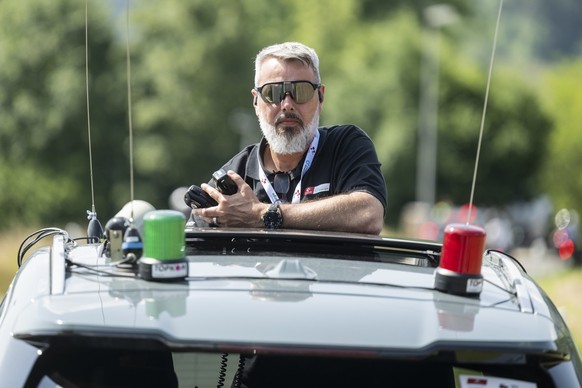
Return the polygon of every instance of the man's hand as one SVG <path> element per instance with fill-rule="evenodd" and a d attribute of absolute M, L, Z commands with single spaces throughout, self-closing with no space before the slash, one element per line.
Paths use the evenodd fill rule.
<path fill-rule="evenodd" d="M 280 209 L 283 216 L 283 228 L 335 231 L 369 234 L 378 234 L 382 231 L 384 220 L 384 209 L 380 201 L 372 195 L 365 192 L 357 191 L 328 197 L 317 200 L 304 202 L 297 204 L 283 204 Z M 228 227 L 241 227 L 264 228 L 262 217 L 268 208 L 270 204 L 260 202 L 253 190 L 239 175 L 232 171 L 227 171 L 229 175 L 237 185 L 238 189 L 237 193 L 232 195 L 225 195 L 207 184 L 202 184 L 201 188 L 218 202 L 217 206 L 201 209 L 193 209 L 191 213 L 203 217 L 207 222 Z"/>
<path fill-rule="evenodd" d="M 228 171 L 227 173 L 237 185 L 238 189 L 237 193 L 230 195 L 225 195 L 207 184 L 202 184 L 201 188 L 211 196 L 218 204 L 217 206 L 201 209 L 193 209 L 192 214 L 203 217 L 207 222 L 229 227 L 255 227 L 259 228 L 264 226 L 262 219 L 262 214 L 267 210 L 268 205 L 259 201 L 252 189 L 238 174 L 232 171 Z"/>

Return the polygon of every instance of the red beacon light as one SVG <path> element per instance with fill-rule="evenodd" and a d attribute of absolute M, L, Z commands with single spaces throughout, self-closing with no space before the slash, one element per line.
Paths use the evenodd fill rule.
<path fill-rule="evenodd" d="M 477 226 L 466 224 L 451 224 L 446 227 L 444 233 L 443 244 L 439 266 L 436 271 L 435 286 L 437 290 L 453 294 L 467 296 L 477 296 L 481 293 L 483 286 L 483 277 L 481 273 L 482 260 L 484 251 L 486 233 L 483 228 Z"/>

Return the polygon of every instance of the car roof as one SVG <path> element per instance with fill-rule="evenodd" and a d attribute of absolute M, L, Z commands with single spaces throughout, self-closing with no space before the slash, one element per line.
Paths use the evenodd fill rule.
<path fill-rule="evenodd" d="M 134 270 L 114 265 L 103 253 L 103 244 L 73 244 L 63 235 L 56 236 L 51 247 L 38 250 L 23 265 L 6 296 L 13 312 L 12 330 L 14 337 L 38 344 L 70 338 L 99 339 L 108 338 L 149 339 L 163 343 L 173 348 L 249 350 L 273 353 L 301 352 L 305 354 L 358 354 L 376 357 L 426 355 L 444 351 L 519 352 L 560 358 L 565 354 L 558 343 L 566 334 L 561 319 L 557 319 L 545 296 L 516 260 L 502 252 L 488 251 L 484 254 L 483 270 L 484 284 L 482 292 L 476 297 L 459 296 L 435 289 L 435 273 L 442 247 L 440 243 L 354 234 L 300 231 L 233 230 L 213 228 L 192 228 L 185 230 L 188 277 L 177 281 L 150 281 L 140 278 Z"/>

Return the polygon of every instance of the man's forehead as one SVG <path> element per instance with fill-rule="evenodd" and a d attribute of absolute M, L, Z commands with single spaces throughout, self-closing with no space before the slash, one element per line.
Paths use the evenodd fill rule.
<path fill-rule="evenodd" d="M 282 60 L 274 57 L 270 57 L 263 62 L 259 68 L 259 75 L 258 79 L 260 84 L 267 82 L 302 80 L 309 80 L 314 81 L 315 76 L 313 70 L 308 65 L 297 59 Z"/>

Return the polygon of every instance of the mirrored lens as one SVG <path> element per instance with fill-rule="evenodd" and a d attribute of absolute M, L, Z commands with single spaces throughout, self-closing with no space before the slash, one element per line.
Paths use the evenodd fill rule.
<path fill-rule="evenodd" d="M 287 93 L 289 93 L 296 103 L 301 104 L 305 103 L 312 99 L 315 91 L 319 86 L 308 81 L 292 81 L 290 82 L 285 82 L 269 83 L 257 88 L 257 90 L 266 102 L 278 104 L 284 99 Z"/>
<path fill-rule="evenodd" d="M 295 101 L 300 104 L 307 102 L 313 97 L 315 90 L 312 84 L 305 82 L 299 82 L 292 85 L 292 95 Z"/>
<path fill-rule="evenodd" d="M 270 103 L 278 103 L 282 100 L 281 96 L 283 91 L 283 82 L 279 83 L 275 83 L 267 84 L 262 87 L 260 91 L 261 95 Z"/>

